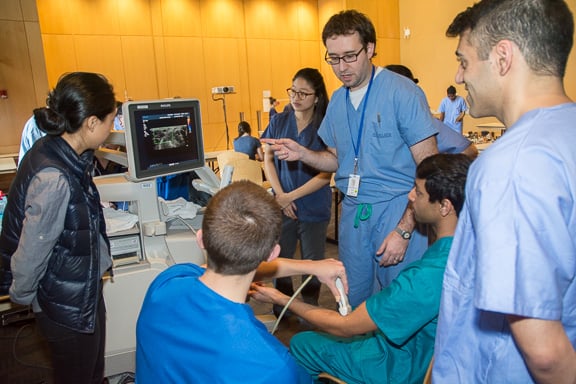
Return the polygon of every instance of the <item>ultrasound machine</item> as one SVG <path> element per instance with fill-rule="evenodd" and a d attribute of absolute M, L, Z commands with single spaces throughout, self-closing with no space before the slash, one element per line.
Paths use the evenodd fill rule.
<path fill-rule="evenodd" d="M 163 176 L 194 171 L 199 178 L 193 183 L 204 191 L 215 192 L 221 187 L 221 181 L 205 163 L 201 121 L 200 104 L 197 99 L 164 99 L 148 101 L 132 101 L 123 104 L 123 114 L 125 121 L 125 131 L 113 132 L 108 142 L 126 147 L 126 153 L 103 148 L 98 155 L 129 167 L 127 173 L 101 176 L 94 179 L 103 202 L 124 202 L 128 212 L 138 216 L 137 224 L 129 229 L 109 234 L 112 256 L 114 261 L 113 276 L 106 276 L 103 291 L 107 309 L 107 324 L 105 362 L 105 376 L 135 371 L 136 323 L 140 308 L 149 285 L 158 274 L 172 264 L 186 262 L 204 265 L 205 255 L 196 242 L 195 230 L 201 228 L 202 214 L 187 219 L 167 217 L 165 210 L 159 203 L 156 179 Z"/>

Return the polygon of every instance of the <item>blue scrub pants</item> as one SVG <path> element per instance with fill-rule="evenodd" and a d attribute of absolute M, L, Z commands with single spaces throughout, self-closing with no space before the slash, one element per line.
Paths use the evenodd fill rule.
<path fill-rule="evenodd" d="M 382 267 L 378 265 L 380 257 L 375 254 L 385 238 L 397 225 L 404 212 L 408 202 L 407 193 L 389 201 L 371 204 L 371 213 L 368 218 L 362 220 L 357 217 L 359 201 L 355 198 L 345 196 L 342 202 L 342 212 L 339 229 L 339 258 L 344 264 L 346 268 L 349 287 L 348 301 L 354 309 L 374 293 L 378 292 L 385 287 L 409 264 L 421 258 L 427 248 L 427 237 L 415 230 L 408 246 L 404 260 L 396 266 Z M 360 212 L 360 217 L 368 216 L 367 212 Z"/>

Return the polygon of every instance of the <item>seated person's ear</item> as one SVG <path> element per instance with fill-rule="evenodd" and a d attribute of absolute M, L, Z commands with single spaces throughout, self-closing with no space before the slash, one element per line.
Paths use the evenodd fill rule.
<path fill-rule="evenodd" d="M 443 217 L 445 217 L 451 213 L 451 212 L 455 213 L 454 207 L 450 200 L 446 198 L 444 200 L 443 198 L 440 204 L 440 212 Z"/>
<path fill-rule="evenodd" d="M 265 260 L 269 262 L 277 258 L 279 258 L 278 257 L 280 253 L 280 249 L 281 249 L 279 244 L 276 244 L 272 250 L 267 260 Z"/>
<path fill-rule="evenodd" d="M 202 229 L 198 229 L 196 233 L 196 237 L 197 243 L 200 248 L 200 249 L 204 250 L 205 248 L 203 242 L 203 237 Z"/>

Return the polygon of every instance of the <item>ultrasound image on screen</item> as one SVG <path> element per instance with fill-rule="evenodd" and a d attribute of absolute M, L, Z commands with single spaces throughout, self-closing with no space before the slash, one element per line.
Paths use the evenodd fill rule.
<path fill-rule="evenodd" d="M 186 126 L 180 125 L 182 126 L 172 126 L 159 128 L 155 128 L 150 130 L 152 137 L 153 145 L 155 150 L 159 150 L 175 148 L 180 148 L 186 145 L 186 133 L 187 131 Z"/>
<path fill-rule="evenodd" d="M 180 111 L 171 110 L 169 113 L 157 111 L 140 111 L 135 114 L 139 117 L 141 131 L 139 137 L 140 144 L 138 152 L 141 168 L 144 170 L 159 167 L 168 167 L 179 165 L 184 162 L 199 160 L 197 129 L 193 123 L 193 111 L 188 110 Z"/>
<path fill-rule="evenodd" d="M 129 176 L 134 180 L 144 180 L 179 173 L 187 172 L 205 166 L 200 105 L 198 99 L 179 99 L 169 100 L 163 99 L 159 100 L 126 102 L 123 106 L 125 121 L 127 152 L 129 167 Z"/>

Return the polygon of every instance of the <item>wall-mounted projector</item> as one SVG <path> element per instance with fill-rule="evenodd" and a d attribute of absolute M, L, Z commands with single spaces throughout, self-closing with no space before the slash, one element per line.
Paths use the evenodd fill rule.
<path fill-rule="evenodd" d="M 216 87 L 213 87 L 212 90 L 212 94 L 226 94 L 235 93 L 235 87 L 233 86 L 220 86 Z"/>

